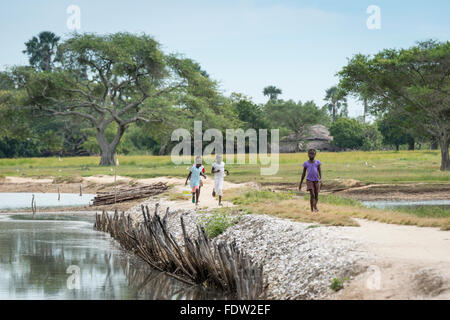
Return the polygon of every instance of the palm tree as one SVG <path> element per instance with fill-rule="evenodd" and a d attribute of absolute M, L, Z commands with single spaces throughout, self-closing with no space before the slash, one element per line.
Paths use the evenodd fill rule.
<path fill-rule="evenodd" d="M 326 90 L 326 95 L 324 99 L 324 100 L 329 101 L 328 102 L 326 106 L 329 111 L 332 115 L 332 117 L 333 123 L 336 119 L 336 117 L 339 110 L 341 110 L 340 114 L 343 115 L 347 113 L 347 99 L 346 99 L 344 91 L 337 87 L 338 86 L 334 86 Z"/>
<path fill-rule="evenodd" d="M 278 88 L 274 87 L 276 86 L 271 85 L 264 88 L 263 92 L 264 96 L 269 96 L 269 101 L 272 101 L 277 100 L 278 95 L 281 94 L 282 94 L 282 90 Z"/>
<path fill-rule="evenodd" d="M 43 71 L 51 71 L 53 62 L 52 58 L 55 54 L 56 48 L 60 37 L 58 37 L 52 32 L 46 31 L 42 31 L 39 35 L 32 38 L 32 39 L 25 43 L 26 49 L 22 51 L 29 56 L 29 61 L 30 65 L 34 67 Z"/>

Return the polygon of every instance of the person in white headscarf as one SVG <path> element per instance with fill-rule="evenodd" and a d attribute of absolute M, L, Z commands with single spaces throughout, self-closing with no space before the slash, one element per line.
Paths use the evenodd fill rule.
<path fill-rule="evenodd" d="M 214 187 L 212 195 L 214 198 L 216 195 L 216 193 L 219 197 L 219 206 L 222 206 L 221 200 L 222 202 L 223 188 L 223 182 L 225 174 L 229 175 L 229 171 L 225 169 L 225 164 L 222 160 L 222 155 L 216 155 L 216 162 L 213 163 L 211 173 L 214 174 Z"/>

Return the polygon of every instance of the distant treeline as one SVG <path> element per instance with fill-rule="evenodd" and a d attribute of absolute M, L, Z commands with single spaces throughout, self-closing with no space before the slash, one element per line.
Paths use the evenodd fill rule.
<path fill-rule="evenodd" d="M 52 32 L 44 31 L 25 44 L 23 53 L 29 57 L 29 66 L 14 66 L 0 72 L 0 157 L 70 156 L 101 154 L 101 165 L 112 164 L 113 154 L 168 154 L 175 143 L 170 140 L 173 129 L 184 128 L 192 131 L 194 121 L 202 120 L 204 129 L 215 128 L 225 132 L 226 128 L 280 129 L 280 138 L 294 132 L 305 133 L 310 125 L 321 124 L 329 128 L 335 145 L 343 149 L 375 150 L 385 148 L 399 148 L 404 145 L 411 149 L 424 144 L 443 149 L 443 168 L 448 169 L 449 118 L 450 112 L 448 103 L 450 54 L 449 43 L 423 42 L 409 49 L 395 50 L 384 50 L 373 56 L 355 55 L 339 74 L 340 82 L 324 92 L 325 105 L 318 105 L 313 101 L 297 101 L 281 99 L 282 89 L 272 85 L 262 89 L 268 101 L 261 105 L 241 93 L 234 93 L 229 96 L 224 95 L 217 83 L 197 62 L 182 56 L 163 52 L 159 43 L 149 36 L 120 33 L 104 35 L 88 34 L 77 34 L 63 41 Z M 364 115 L 356 119 L 348 117 L 347 98 L 350 94 L 360 99 Z M 374 121 L 366 121 L 369 114 Z"/>

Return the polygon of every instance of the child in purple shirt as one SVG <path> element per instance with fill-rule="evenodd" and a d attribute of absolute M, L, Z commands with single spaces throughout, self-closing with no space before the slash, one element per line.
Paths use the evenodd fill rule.
<path fill-rule="evenodd" d="M 317 207 L 319 191 L 320 191 L 322 174 L 321 173 L 321 162 L 318 160 L 314 160 L 317 152 L 313 149 L 309 149 L 308 154 L 309 160 L 304 162 L 303 165 L 304 168 L 299 186 L 299 190 L 301 190 L 302 184 L 307 172 L 306 181 L 307 187 L 307 191 L 310 191 L 310 200 L 311 212 L 315 211 L 317 212 L 319 211 Z"/>

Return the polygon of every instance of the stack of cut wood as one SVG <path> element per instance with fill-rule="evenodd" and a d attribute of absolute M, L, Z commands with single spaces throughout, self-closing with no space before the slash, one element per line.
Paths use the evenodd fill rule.
<path fill-rule="evenodd" d="M 102 205 L 106 205 L 132 200 L 144 198 L 156 195 L 166 191 L 168 187 L 167 183 L 159 182 L 154 184 L 132 188 L 122 188 L 114 192 L 102 193 L 97 193 L 97 195 L 93 200 L 93 204 L 91 204 L 95 206 Z"/>

